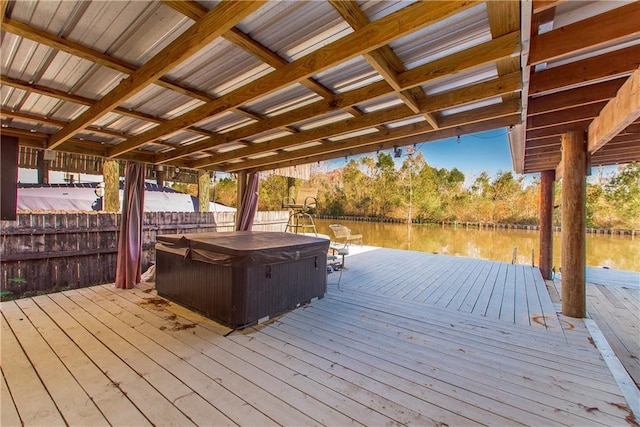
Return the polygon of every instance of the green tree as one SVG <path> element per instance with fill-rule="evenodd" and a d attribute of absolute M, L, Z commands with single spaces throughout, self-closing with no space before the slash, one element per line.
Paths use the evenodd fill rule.
<path fill-rule="evenodd" d="M 612 226 L 623 228 L 632 228 L 636 229 L 640 228 L 640 163 L 632 163 L 618 169 L 618 174 L 613 176 L 605 186 L 606 199 L 613 207 L 613 211 L 615 216 L 612 220 Z"/>

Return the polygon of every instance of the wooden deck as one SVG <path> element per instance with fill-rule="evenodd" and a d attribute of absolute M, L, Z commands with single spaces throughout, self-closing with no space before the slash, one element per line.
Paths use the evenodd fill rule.
<path fill-rule="evenodd" d="M 596 268 L 587 268 L 587 281 L 586 288 L 587 310 L 588 314 L 596 323 L 614 352 L 637 386 L 640 387 L 640 273 Z M 553 283 L 556 288 L 557 296 L 554 302 L 561 303 L 561 281 L 557 280 Z"/>
<path fill-rule="evenodd" d="M 412 252 L 389 251 L 383 256 L 388 264 L 399 267 L 383 277 L 383 269 L 366 279 L 355 278 L 378 260 L 376 251 L 348 258 L 348 271 L 330 274 L 328 296 L 264 324 L 227 335 L 227 329 L 141 289 L 122 291 L 106 285 L 2 303 L 1 398 L 1 426 L 23 425 L 393 425 L 627 425 L 631 416 L 621 393 L 580 320 L 570 325 L 556 319 L 563 328 L 545 327 L 537 322 L 519 323 L 520 314 L 497 316 L 490 297 L 483 312 L 451 287 L 455 280 L 440 279 L 450 285 L 432 305 L 428 293 L 399 289 L 419 277 L 425 284 L 430 272 L 449 265 L 449 275 L 458 274 L 460 282 L 472 282 L 474 286 L 458 285 L 459 292 L 482 295 L 493 274 L 494 263 L 459 264 L 440 256 L 414 257 Z M 514 308 L 523 296 L 534 301 L 539 293 L 514 290 Z M 519 271 L 497 268 L 494 283 L 501 277 L 518 277 Z M 365 282 L 379 285 L 378 293 L 364 287 Z M 541 315 L 550 320 L 541 301 Z M 505 284 L 500 301 L 510 292 Z M 472 266 L 474 273 L 459 271 Z"/>

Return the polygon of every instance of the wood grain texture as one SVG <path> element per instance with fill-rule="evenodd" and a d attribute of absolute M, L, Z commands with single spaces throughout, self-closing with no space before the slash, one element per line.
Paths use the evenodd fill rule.
<path fill-rule="evenodd" d="M 525 300 L 532 304 L 532 295 L 547 289 L 531 267 L 406 251 L 380 249 L 350 256 L 338 291 L 336 274 L 329 275 L 329 289 L 326 297 L 257 327 L 231 333 L 212 321 L 172 303 L 152 304 L 158 300 L 152 286 L 124 291 L 106 285 L 0 304 L 4 323 L 29 322 L 15 332 L 21 338 L 50 345 L 49 354 L 55 354 L 100 409 L 106 421 L 116 425 L 126 418 L 137 425 L 187 424 L 245 425 L 320 424 L 324 425 L 459 424 L 620 425 L 627 415 L 620 391 L 596 349 L 589 343 L 583 322 L 571 318 L 572 327 L 543 327 L 535 322 L 518 324 L 522 284 L 528 289 Z M 497 282 L 495 272 L 503 267 L 502 282 L 514 287 L 514 322 L 458 310 L 483 293 L 473 289 Z M 19 355 L 20 347 L 11 328 L 3 332 L 2 367 L 11 401 L 15 401 L 23 420 L 34 419 L 35 404 L 55 403 L 50 397 L 34 402 L 14 384 L 15 361 L 22 360 L 30 370 L 33 346 L 24 347 L 30 354 L 7 361 L 6 354 Z M 56 404 L 64 402 L 56 383 L 47 383 Z M 24 390 L 31 390 L 27 376 L 22 376 Z"/>

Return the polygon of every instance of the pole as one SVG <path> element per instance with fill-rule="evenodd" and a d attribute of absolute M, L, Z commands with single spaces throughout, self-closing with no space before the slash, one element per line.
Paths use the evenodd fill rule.
<path fill-rule="evenodd" d="M 541 172 L 539 218 L 540 226 L 539 268 L 544 279 L 550 280 L 553 266 L 553 234 L 552 229 L 553 223 L 553 206 L 554 192 L 555 170 L 548 170 Z"/>
<path fill-rule="evenodd" d="M 570 317 L 579 318 L 585 317 L 586 310 L 585 270 L 586 258 L 585 236 L 586 214 L 586 173 L 587 153 L 585 139 L 583 133 L 574 131 L 562 135 L 562 163 L 563 168 L 562 191 L 562 313 Z"/>

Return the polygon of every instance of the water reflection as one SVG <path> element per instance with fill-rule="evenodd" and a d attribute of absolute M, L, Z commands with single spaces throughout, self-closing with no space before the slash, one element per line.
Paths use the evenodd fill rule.
<path fill-rule="evenodd" d="M 518 248 L 516 263 L 531 264 L 533 249 L 536 266 L 539 247 L 539 231 L 465 228 L 463 225 L 456 228 L 431 225 L 415 225 L 346 221 L 339 221 L 353 230 L 352 232 L 364 235 L 364 244 L 375 246 L 410 250 L 493 260 L 507 262 L 511 262 L 514 247 Z M 586 242 L 587 254 L 586 265 L 599 267 L 604 266 L 615 269 L 635 271 L 640 271 L 640 239 L 629 236 L 587 234 Z M 561 264 L 561 248 L 560 233 L 554 233 L 554 266 L 558 269 Z M 337 220 L 315 220 L 318 232 L 332 236 L 329 225 Z"/>

